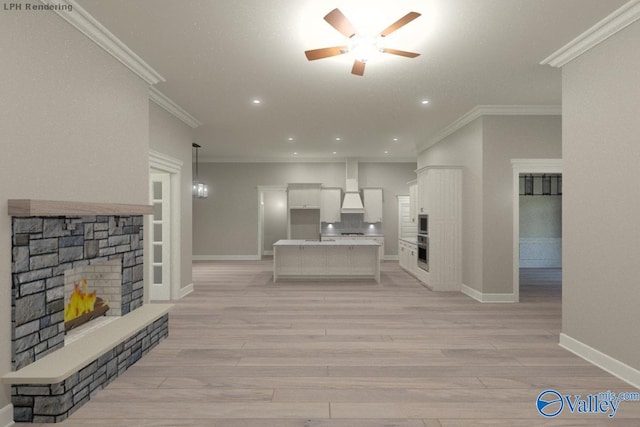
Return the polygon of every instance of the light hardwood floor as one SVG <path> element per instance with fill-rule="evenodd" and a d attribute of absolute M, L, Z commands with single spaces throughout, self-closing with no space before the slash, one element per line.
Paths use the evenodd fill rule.
<path fill-rule="evenodd" d="M 561 322 L 560 271 L 522 271 L 521 304 L 481 304 L 460 293 L 433 293 L 400 269 L 397 262 L 383 262 L 382 281 L 271 282 L 271 260 L 258 262 L 211 262 L 194 264 L 195 292 L 180 301 L 170 315 L 170 337 L 60 425 L 67 426 L 373 427 L 428 427 L 435 426 L 640 425 L 640 402 L 624 402 L 613 420 L 604 415 L 563 413 L 552 421 L 536 413 L 535 400 L 540 392 L 551 387 L 563 393 L 584 395 L 605 391 L 638 391 L 630 386 L 557 346 Z"/>

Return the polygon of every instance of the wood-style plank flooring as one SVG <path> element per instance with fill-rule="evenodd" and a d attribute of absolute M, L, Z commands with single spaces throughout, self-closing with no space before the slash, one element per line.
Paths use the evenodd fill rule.
<path fill-rule="evenodd" d="M 554 420 L 544 419 L 536 410 L 535 401 L 540 392 L 551 387 L 563 393 L 584 395 L 606 391 L 638 391 L 629 385 L 557 346 L 561 322 L 561 280 L 559 270 L 522 271 L 521 304 L 481 304 L 458 292 L 434 294 L 399 268 L 397 261 L 382 263 L 382 281 L 271 282 L 271 260 L 258 262 L 206 262 L 193 264 L 195 291 L 179 302 L 170 315 L 170 337 L 60 425 L 67 426 L 373 427 L 391 426 L 410 427 L 580 425 L 640 425 L 640 402 L 624 402 L 613 420 L 601 414 L 562 414 Z"/>

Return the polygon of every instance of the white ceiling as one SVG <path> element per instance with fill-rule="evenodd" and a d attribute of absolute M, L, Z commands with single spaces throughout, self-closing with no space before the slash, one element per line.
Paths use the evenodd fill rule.
<path fill-rule="evenodd" d="M 356 157 L 363 159 L 415 160 L 416 147 L 477 105 L 561 105 L 561 70 L 538 63 L 622 5 L 626 0 L 287 0 L 81 0 L 77 2 L 166 79 L 157 88 L 204 124 L 195 130 L 195 141 L 201 145 L 200 159 L 223 160 L 296 160 Z M 352 60 L 347 55 L 308 62 L 304 50 L 347 44 L 344 37 L 322 19 L 324 15 L 337 6 L 361 32 L 378 32 L 411 10 L 423 15 L 386 38 L 388 47 L 422 53 L 415 59 L 389 55 L 368 62 L 363 78 L 350 74 Z M 257 106 L 251 102 L 257 97 L 263 102 Z M 425 106 L 419 102 L 424 99 L 431 101 Z"/>

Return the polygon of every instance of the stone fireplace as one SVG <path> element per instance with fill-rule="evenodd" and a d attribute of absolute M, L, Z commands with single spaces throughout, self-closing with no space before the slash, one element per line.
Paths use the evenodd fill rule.
<path fill-rule="evenodd" d="M 36 201 L 9 201 L 9 213 L 12 217 L 12 365 L 14 371 L 1 379 L 12 384 L 12 396 L 15 422 L 57 422 L 65 419 L 98 389 L 109 383 L 168 335 L 168 311 L 153 303 L 143 310 L 144 286 L 143 215 L 151 213 L 151 206 Z M 108 316 L 119 317 L 120 324 L 111 328 L 109 338 L 114 340 L 113 345 L 95 350 L 83 348 L 83 338 L 70 344 L 90 360 L 74 361 L 77 369 L 69 374 L 42 374 L 45 365 L 60 365 L 53 358 L 69 359 L 55 354 L 65 349 L 65 304 L 76 283 L 84 281 L 109 304 Z M 129 331 L 125 335 L 113 337 L 113 331 Z M 21 210 L 29 202 L 28 213 Z M 139 326 L 130 326 L 131 322 L 135 319 Z M 127 317 L 130 313 L 140 310 L 135 316 Z M 50 377 L 51 382 L 37 380 Z M 151 310 L 150 319 L 144 318 Z"/>
<path fill-rule="evenodd" d="M 64 345 L 65 271 L 76 272 L 87 266 L 112 265 L 115 260 L 120 266 L 120 311 L 123 316 L 143 304 L 143 215 L 131 216 L 34 217 L 14 217 L 12 222 L 13 232 L 13 301 L 14 313 L 12 321 L 14 333 L 12 359 L 14 369 L 19 369 Z"/>

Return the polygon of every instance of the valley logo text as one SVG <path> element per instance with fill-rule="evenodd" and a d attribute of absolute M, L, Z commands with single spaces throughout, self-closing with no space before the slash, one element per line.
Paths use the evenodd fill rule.
<path fill-rule="evenodd" d="M 70 4 L 49 4 L 27 3 L 3 3 L 3 11 L 63 11 L 72 12 L 74 6 Z"/>
<path fill-rule="evenodd" d="M 536 407 L 539 413 L 545 417 L 552 418 L 561 414 L 566 407 L 571 413 L 588 414 L 606 414 L 611 418 L 615 416 L 621 403 L 625 401 L 640 401 L 640 393 L 636 392 L 622 392 L 617 394 L 610 391 L 587 395 L 583 397 L 582 395 L 563 395 L 557 391 L 552 389 L 548 389 L 539 394 L 536 401 Z"/>

